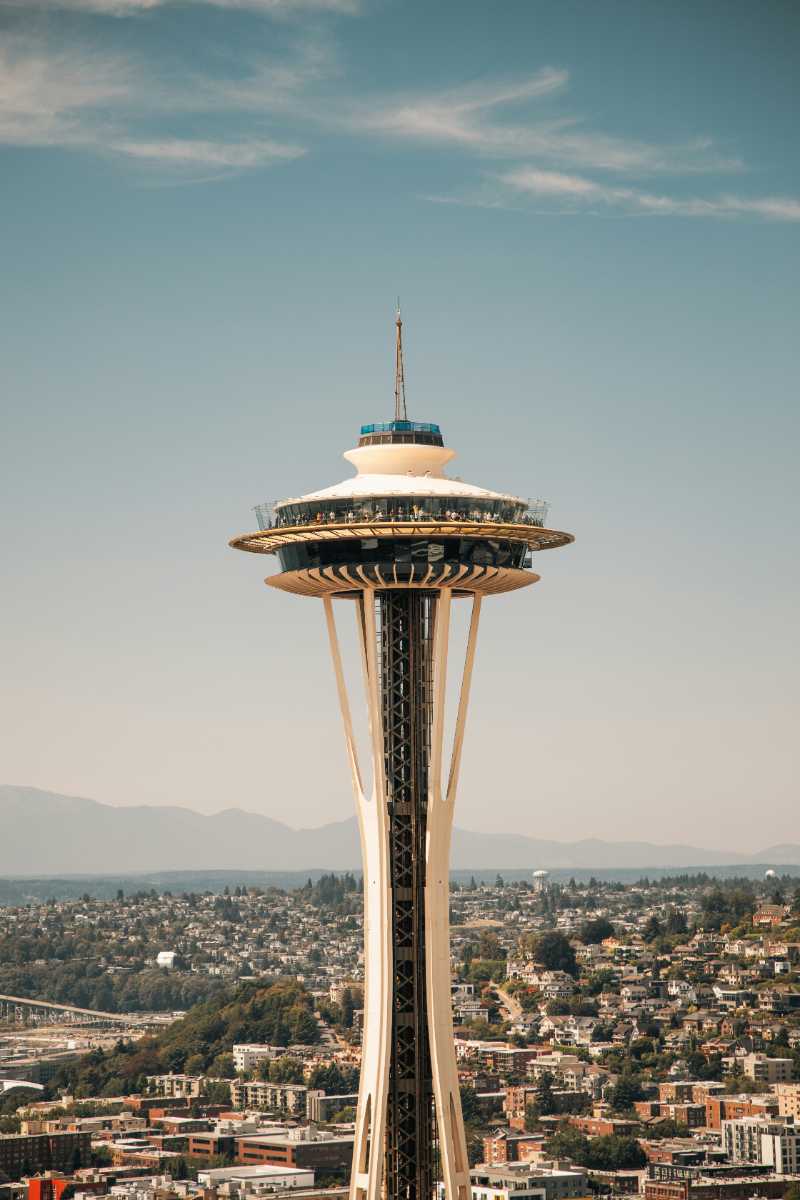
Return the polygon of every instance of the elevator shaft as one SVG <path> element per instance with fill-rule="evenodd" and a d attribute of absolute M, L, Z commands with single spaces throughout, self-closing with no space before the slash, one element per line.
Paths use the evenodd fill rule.
<path fill-rule="evenodd" d="M 384 1194 L 387 1200 L 432 1200 L 436 1146 L 436 1123 L 428 1029 L 425 946 L 425 857 L 432 712 L 433 638 L 437 595 L 414 590 L 388 590 L 377 593 L 375 601 L 380 674 L 386 802 L 388 813 L 392 963 L 392 1023 L 385 1149 Z"/>

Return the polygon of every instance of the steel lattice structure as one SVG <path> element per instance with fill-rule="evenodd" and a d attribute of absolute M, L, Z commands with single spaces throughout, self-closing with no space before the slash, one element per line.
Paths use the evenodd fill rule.
<path fill-rule="evenodd" d="M 397 1194 L 414 1200 L 432 1195 L 435 1116 L 427 1021 L 425 945 L 425 854 L 433 676 L 431 648 L 437 601 L 433 593 L 396 590 L 379 593 L 376 601 L 379 626 L 379 647 L 391 900 L 391 941 L 393 961 L 392 1012 L 392 1042 L 387 1109 L 386 1176 L 397 1180 Z"/>
<path fill-rule="evenodd" d="M 530 585 L 540 578 L 530 570 L 531 553 L 570 543 L 571 535 L 526 522 L 528 501 L 447 478 L 441 469 L 454 453 L 443 445 L 439 426 L 409 421 L 404 414 L 393 422 L 363 426 L 359 445 L 344 456 L 358 468 L 356 477 L 322 491 L 276 504 L 277 525 L 233 538 L 232 547 L 256 553 L 278 554 L 281 571 L 265 580 L 270 586 L 323 600 L 361 836 L 364 886 L 365 1006 L 361 1076 L 350 1187 L 350 1200 L 431 1200 L 441 1178 L 447 1200 L 468 1200 L 469 1174 L 453 1041 L 449 939 L 449 848 L 482 597 Z M 334 601 L 354 606 L 369 725 L 371 786 L 366 788 L 359 760 L 334 611 Z M 445 699 L 452 601 L 463 596 L 472 604 L 450 762 L 444 760 Z M 370 507 L 376 518 L 368 524 L 336 515 L 350 503 Z M 437 520 L 416 519 L 428 507 L 446 511 L 449 500 L 454 512 Z M 460 520 L 456 507 L 481 516 L 469 521 Z M 402 382 L 402 352 L 398 317 L 398 373 Z M 403 520 L 387 516 L 387 496 Z M 281 521 L 282 503 L 292 517 Z"/>

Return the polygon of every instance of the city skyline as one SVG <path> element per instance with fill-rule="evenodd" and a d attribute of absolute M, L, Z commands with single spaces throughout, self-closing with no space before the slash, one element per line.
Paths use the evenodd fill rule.
<path fill-rule="evenodd" d="M 516 752 L 488 762 L 467 737 L 458 824 L 571 841 L 577 834 L 746 850 L 758 845 L 796 840 L 794 532 L 797 503 L 793 349 L 800 181 L 793 127 L 798 17 L 784 5 L 677 5 L 678 21 L 652 7 L 628 6 L 612 22 L 591 4 L 509 4 L 501 19 L 486 5 L 423 7 L 360 3 L 196 5 L 56 1 L 1 5 L 0 150 L 3 159 L 8 348 L 4 364 L 4 659 L 2 780 L 119 804 L 177 804 L 211 813 L 235 805 L 304 827 L 350 815 L 338 730 L 328 728 L 335 681 L 318 668 L 324 635 L 306 606 L 272 596 L 286 639 L 277 646 L 264 597 L 224 544 L 254 504 L 341 478 L 340 431 L 393 414 L 391 320 L 396 292 L 404 299 L 409 415 L 439 422 L 460 452 L 451 472 L 550 502 L 553 525 L 580 534 L 567 555 L 554 557 L 535 593 L 485 615 L 471 722 Z M 311 729 L 318 749 L 301 791 L 293 772 Z M 263 674 L 245 669 L 251 646 L 263 646 Z M 312 694 L 296 681 L 315 672 Z"/>

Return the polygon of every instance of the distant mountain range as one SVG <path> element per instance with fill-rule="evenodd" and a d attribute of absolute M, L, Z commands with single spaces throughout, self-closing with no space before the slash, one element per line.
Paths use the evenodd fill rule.
<path fill-rule="evenodd" d="M 117 807 L 28 787 L 0 785 L 0 875 L 112 874 L 151 871 L 240 870 L 286 871 L 359 869 L 361 864 L 356 818 L 300 831 L 264 816 L 233 807 L 209 816 L 179 806 L 141 806 Z M 561 842 L 509 834 L 483 834 L 456 829 L 453 836 L 452 866 L 455 870 L 486 869 L 557 869 L 699 867 L 743 864 L 791 865 L 800 863 L 800 844 L 774 845 L 751 855 L 717 852 L 684 845 L 662 845 L 632 841 L 612 842 L 595 839 Z"/>

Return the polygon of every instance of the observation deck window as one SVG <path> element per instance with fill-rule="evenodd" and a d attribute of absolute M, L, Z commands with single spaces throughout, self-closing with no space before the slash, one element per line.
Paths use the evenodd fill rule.
<path fill-rule="evenodd" d="M 360 565 L 384 567 L 391 572 L 392 567 L 410 566 L 414 564 L 442 564 L 523 568 L 532 564 L 525 542 L 492 539 L 447 537 L 434 540 L 427 539 L 377 538 L 295 543 L 279 548 L 278 553 L 282 571 L 288 571 L 312 568 Z"/>

